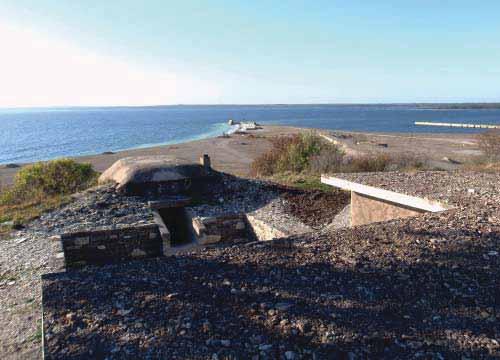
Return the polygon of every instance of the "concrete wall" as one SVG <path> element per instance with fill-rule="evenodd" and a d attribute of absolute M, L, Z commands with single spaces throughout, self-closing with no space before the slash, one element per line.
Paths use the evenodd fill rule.
<path fill-rule="evenodd" d="M 97 265 L 135 259 L 161 256 L 162 252 L 163 242 L 157 225 L 154 224 L 135 227 L 112 230 L 92 231 L 62 234 L 61 239 L 66 267 L 79 267 L 92 264 Z"/>
<path fill-rule="evenodd" d="M 351 191 L 351 226 L 362 225 L 376 222 L 380 222 L 400 218 L 410 217 L 419 215 L 426 212 L 423 210 L 416 209 L 397 204 L 364 195 Z"/>
<path fill-rule="evenodd" d="M 272 227 L 272 226 L 265 222 L 259 219 L 254 216 L 247 214 L 246 219 L 247 217 L 248 224 L 250 225 L 257 240 L 261 241 L 265 241 L 274 239 L 279 238 L 283 238 L 289 235 L 282 231 Z"/>
<path fill-rule="evenodd" d="M 209 193 L 213 190 L 215 186 L 219 186 L 220 180 L 219 176 L 215 172 L 214 175 L 200 176 L 187 179 L 163 181 L 164 182 L 153 182 L 129 183 L 120 190 L 130 196 L 142 196 L 150 198 L 159 198 L 178 195 L 198 196 Z"/>

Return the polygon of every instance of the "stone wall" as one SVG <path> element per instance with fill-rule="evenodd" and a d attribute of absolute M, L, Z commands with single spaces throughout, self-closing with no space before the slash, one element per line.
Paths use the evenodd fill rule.
<path fill-rule="evenodd" d="M 206 217 L 204 218 L 196 217 L 192 219 L 193 228 L 199 243 L 203 245 L 208 244 L 227 241 L 239 242 L 240 241 L 248 240 L 250 234 L 246 220 L 245 215 L 241 214 L 237 214 L 235 215 L 228 215 L 216 217 Z"/>
<path fill-rule="evenodd" d="M 426 212 L 423 210 L 415 209 L 396 204 L 357 193 L 353 191 L 351 193 L 351 226 L 362 225 L 378 222 L 388 221 L 394 219 L 416 216 Z"/>
<path fill-rule="evenodd" d="M 91 231 L 62 234 L 61 239 L 66 267 L 79 267 L 87 265 L 98 265 L 135 259 L 162 256 L 163 241 L 158 228 L 157 224 L 152 224 L 128 228 L 124 228 L 113 230 Z"/>

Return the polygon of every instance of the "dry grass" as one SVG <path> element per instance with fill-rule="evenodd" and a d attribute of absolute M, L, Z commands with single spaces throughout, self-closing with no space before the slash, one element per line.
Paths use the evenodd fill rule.
<path fill-rule="evenodd" d="M 425 169 L 426 165 L 425 160 L 410 154 L 400 154 L 396 155 L 384 154 L 374 154 L 355 157 L 346 156 L 342 154 L 326 152 L 320 154 L 311 159 L 310 167 L 310 171 L 316 174 L 327 173 L 343 173 L 366 172 L 401 171 L 412 171 Z"/>
<path fill-rule="evenodd" d="M 471 171 L 489 173 L 496 173 L 500 172 L 500 162 L 492 160 L 486 157 L 480 157 L 482 158 L 477 158 L 472 161 L 468 161 L 461 166 L 462 170 Z"/>
<path fill-rule="evenodd" d="M 426 161 L 411 154 L 402 155 L 377 154 L 354 157 L 345 155 L 343 151 L 336 146 L 325 141 L 314 133 L 274 138 L 271 150 L 255 160 L 252 165 L 253 176 L 276 176 L 282 174 L 303 174 L 318 175 L 324 173 L 374 172 L 393 171 L 408 171 L 425 169 Z"/>
<path fill-rule="evenodd" d="M 67 196 L 46 196 L 44 197 L 39 197 L 30 201 L 26 201 L 15 204 L 0 204 L 0 222 L 13 222 L 15 226 L 22 225 L 29 221 L 39 217 L 44 212 L 59 207 L 68 201 L 69 197 Z M 4 232 L 10 231 L 11 225 L 7 226 L 2 226 Z"/>
<path fill-rule="evenodd" d="M 320 177 L 316 175 L 305 173 L 296 174 L 288 172 L 277 174 L 269 177 L 265 177 L 265 179 L 281 184 L 304 190 L 319 190 L 327 192 L 335 192 L 338 190 L 331 186 L 321 183 Z"/>
<path fill-rule="evenodd" d="M 478 144 L 480 149 L 484 154 L 486 158 L 492 161 L 496 161 L 500 160 L 500 129 L 493 129 L 482 133 L 477 136 L 478 140 Z"/>
<path fill-rule="evenodd" d="M 426 162 L 410 154 L 404 155 L 375 154 L 356 157 L 347 156 L 339 147 L 326 141 L 312 132 L 305 134 L 272 138 L 272 149 L 255 160 L 252 164 L 252 175 L 283 184 L 303 189 L 328 191 L 332 188 L 320 183 L 320 175 L 326 173 L 372 172 L 395 171 L 411 171 L 424 169 Z"/>

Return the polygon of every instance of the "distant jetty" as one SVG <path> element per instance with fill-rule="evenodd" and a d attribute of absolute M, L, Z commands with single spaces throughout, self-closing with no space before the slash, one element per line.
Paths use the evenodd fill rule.
<path fill-rule="evenodd" d="M 477 124 L 455 123 L 433 122 L 415 122 L 414 124 L 418 126 L 434 126 L 447 127 L 468 128 L 490 129 L 500 129 L 500 125 L 486 124 Z"/>

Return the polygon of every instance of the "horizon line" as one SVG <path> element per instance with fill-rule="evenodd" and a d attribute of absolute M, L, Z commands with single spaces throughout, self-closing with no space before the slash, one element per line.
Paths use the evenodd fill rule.
<path fill-rule="evenodd" d="M 87 108 L 147 108 L 195 106 L 319 106 L 329 105 L 342 106 L 354 106 L 352 105 L 363 106 L 392 105 L 400 106 L 403 105 L 500 105 L 500 100 L 496 101 L 469 101 L 447 102 L 442 102 L 438 101 L 434 102 L 430 102 L 426 101 L 422 102 L 343 102 L 336 103 L 334 102 L 302 103 L 222 103 L 218 104 L 210 103 L 202 103 L 186 104 L 182 103 L 178 104 L 164 104 L 142 105 L 59 105 L 37 106 L 10 106 L 4 107 L 0 106 L 0 110 L 11 110 L 34 109 L 64 109 Z"/>

